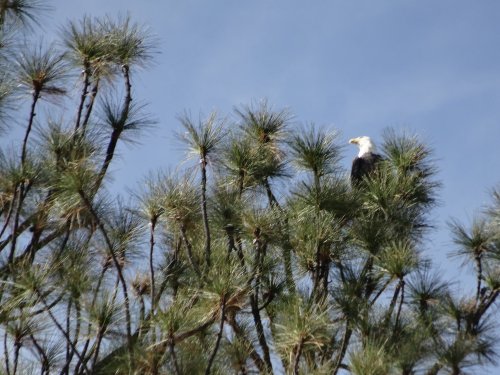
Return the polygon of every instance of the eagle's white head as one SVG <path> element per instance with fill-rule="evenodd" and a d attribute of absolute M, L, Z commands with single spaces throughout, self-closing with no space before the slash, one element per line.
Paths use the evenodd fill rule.
<path fill-rule="evenodd" d="M 363 155 L 367 153 L 371 153 L 375 152 L 375 146 L 372 142 L 369 136 L 361 136 L 361 137 L 353 138 L 349 140 L 349 143 L 358 145 L 359 149 L 358 157 L 362 157 Z"/>

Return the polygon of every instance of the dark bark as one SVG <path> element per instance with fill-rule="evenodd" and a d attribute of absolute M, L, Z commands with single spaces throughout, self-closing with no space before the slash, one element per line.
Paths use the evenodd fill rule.
<path fill-rule="evenodd" d="M 210 373 L 213 362 L 219 349 L 220 343 L 222 337 L 224 326 L 226 311 L 226 302 L 225 295 L 222 300 L 221 313 L 220 324 L 218 333 L 215 345 L 212 353 L 209 359 L 207 367 L 205 373 L 205 375 L 209 375 Z"/>
<path fill-rule="evenodd" d="M 112 125 L 114 126 L 108 145 L 105 159 L 101 167 L 97 180 L 95 191 L 98 190 L 107 172 L 109 166 L 113 158 L 117 144 L 121 134 L 125 128 L 126 122 L 129 116 L 132 99 L 131 93 L 130 72 L 128 65 L 124 65 L 122 68 L 125 84 L 125 94 L 123 106 L 117 123 Z"/>
<path fill-rule="evenodd" d="M 254 292 L 250 296 L 250 300 L 251 310 L 254 320 L 258 340 L 262 350 L 267 372 L 272 373 L 272 364 L 270 358 L 270 353 L 269 349 L 265 335 L 264 329 L 261 318 L 258 303 L 259 305 L 259 286 L 260 282 L 259 277 L 261 266 L 262 259 L 261 258 L 262 246 L 261 248 L 260 240 L 257 235 L 254 241 L 255 245 L 256 256 L 255 263 L 256 263 L 254 271 L 252 273 L 252 277 L 250 282 L 255 281 L 254 288 Z"/>
<path fill-rule="evenodd" d="M 87 105 L 85 116 L 83 121 L 81 125 L 82 130 L 82 134 L 85 134 L 87 126 L 89 122 L 90 118 L 98 91 L 99 87 L 99 79 L 97 79 L 93 86 L 89 99 L 89 101 Z"/>
<path fill-rule="evenodd" d="M 177 358 L 175 351 L 175 346 L 172 340 L 170 340 L 169 345 L 169 351 L 172 363 L 173 363 L 173 367 L 174 373 L 175 375 L 179 375 L 181 374 L 178 363 Z"/>
<path fill-rule="evenodd" d="M 295 350 L 295 354 L 293 370 L 294 375 L 299 375 L 299 370 L 300 358 L 301 358 L 304 341 L 305 340 L 301 339 Z"/>
<path fill-rule="evenodd" d="M 228 319 L 228 323 L 231 327 L 238 338 L 240 340 L 247 345 L 250 349 L 250 354 L 249 352 L 250 357 L 253 361 L 256 367 L 259 369 L 260 373 L 266 373 L 266 365 L 260 356 L 253 347 L 253 346 L 249 339 L 245 335 L 242 329 L 240 328 L 235 319 L 233 315 L 229 315 Z"/>
<path fill-rule="evenodd" d="M 272 191 L 271 187 L 267 178 L 265 178 L 263 182 L 268 197 L 269 205 L 272 208 L 279 208 L 280 206 L 277 200 Z"/>
<path fill-rule="evenodd" d="M 40 345 L 36 339 L 32 334 L 30 334 L 30 338 L 36 350 L 40 356 L 41 358 L 41 374 L 49 373 L 49 360 L 47 355 L 45 351 Z"/>
<path fill-rule="evenodd" d="M 93 358 L 91 366 L 92 369 L 94 369 L 99 355 L 100 348 L 104 335 L 105 327 L 100 327 L 98 331 L 98 334 L 96 340 L 95 349 Z"/>
<path fill-rule="evenodd" d="M 350 339 L 352 334 L 352 330 L 350 327 L 349 322 L 346 322 L 346 326 L 340 350 L 337 356 L 334 361 L 335 365 L 333 373 L 333 375 L 336 375 L 338 372 L 342 367 L 342 362 L 344 358 L 348 348 Z"/>
<path fill-rule="evenodd" d="M 185 244 L 189 262 L 198 276 L 202 276 L 197 263 L 195 259 L 194 258 L 192 250 L 192 246 L 190 242 L 187 237 L 186 229 L 184 225 L 181 225 L 181 234 L 184 244 Z"/>
<path fill-rule="evenodd" d="M 152 219 L 150 223 L 150 250 L 149 257 L 150 279 L 150 284 L 151 293 L 150 291 L 151 305 L 151 309 L 154 314 L 155 308 L 155 284 L 154 261 L 154 255 L 155 237 L 154 235 L 156 223 L 156 219 Z"/>
<path fill-rule="evenodd" d="M 10 375 L 10 367 L 9 352 L 7 344 L 8 340 L 7 338 L 8 336 L 7 332 L 5 329 L 4 336 L 4 357 L 5 367 L 7 375 Z"/>
<path fill-rule="evenodd" d="M 8 265 L 12 265 L 15 256 L 16 250 L 16 245 L 18 236 L 19 228 L 19 222 L 23 203 L 23 199 L 24 183 L 21 183 L 18 187 L 18 195 L 17 206 L 14 217 L 14 223 L 11 245 L 11 247 L 8 259 Z"/>
<path fill-rule="evenodd" d="M 478 304 L 481 298 L 482 276 L 482 258 L 480 253 L 477 253 L 475 257 L 477 276 L 477 283 L 476 300 L 476 304 Z"/>
<path fill-rule="evenodd" d="M 227 239 L 227 243 L 228 257 L 229 257 L 232 251 L 235 250 L 237 251 L 235 244 L 234 233 L 234 227 L 231 225 L 227 225 L 225 228 Z"/>
<path fill-rule="evenodd" d="M 79 340 L 80 331 L 81 325 L 81 307 L 78 298 L 76 298 L 75 301 L 76 318 L 75 329 L 75 335 L 73 341 L 73 347 L 76 347 Z M 64 368 L 69 374 L 69 368 L 74 355 L 74 351 L 71 347 L 70 350 L 69 357 L 65 366 Z M 84 353 L 81 353 L 82 358 L 84 357 Z"/>
<path fill-rule="evenodd" d="M 32 129 L 35 115 L 36 117 L 35 111 L 36 105 L 40 97 L 40 91 L 38 90 L 34 90 L 33 94 L 28 124 L 23 141 L 21 159 L 21 166 L 23 169 L 24 173 L 24 169 L 27 155 L 27 145 L 30 133 Z"/>
<path fill-rule="evenodd" d="M 84 105 L 87 98 L 88 92 L 88 88 L 90 84 L 89 76 L 90 74 L 90 68 L 88 62 L 84 63 L 83 79 L 83 83 L 82 92 L 80 98 L 79 107 L 78 105 L 77 115 L 75 123 L 75 133 L 79 128 Z"/>
<path fill-rule="evenodd" d="M 15 375 L 16 375 L 17 371 L 19 356 L 19 352 L 21 348 L 22 344 L 18 342 L 15 342 L 14 347 L 14 355 L 13 366 L 13 370 L 12 374 Z"/>
<path fill-rule="evenodd" d="M 98 175 L 94 190 L 97 191 L 99 187 L 100 187 L 109 167 L 110 164 L 114 156 L 115 150 L 122 132 L 122 129 L 113 129 L 110 138 L 106 152 L 105 159 L 101 167 L 101 169 Z"/>
<path fill-rule="evenodd" d="M 34 215 L 30 215 L 27 219 L 25 219 L 22 223 L 18 225 L 17 231 L 14 231 L 10 234 L 4 240 L 0 242 L 0 252 L 12 241 L 14 237 L 18 237 L 18 236 L 26 231 L 31 225 L 34 219 Z M 3 273 L 3 268 L 2 271 Z"/>
<path fill-rule="evenodd" d="M 399 323 L 400 316 L 401 314 L 402 308 L 404 301 L 405 284 L 404 279 L 402 279 L 400 280 L 401 290 L 400 294 L 401 293 L 399 305 L 396 317 L 395 323 L 396 327 Z"/>
<path fill-rule="evenodd" d="M 437 375 L 440 370 L 443 366 L 439 363 L 435 363 L 426 373 L 425 375 Z"/>
<path fill-rule="evenodd" d="M 13 197 L 13 198 L 9 204 L 9 206 L 5 221 L 4 222 L 2 229 L 0 231 L 0 237 L 1 239 L 6 229 L 7 228 L 11 218 L 15 201 L 15 197 Z M 3 214 L 3 211 L 2 212 Z"/>
<path fill-rule="evenodd" d="M 201 206 L 205 239 L 205 260 L 208 268 L 210 267 L 211 259 L 211 237 L 208 217 L 207 206 L 206 189 L 207 185 L 206 156 L 202 154 L 201 165 Z"/>
<path fill-rule="evenodd" d="M 394 291 L 394 292 L 386 317 L 386 324 L 388 324 L 390 320 L 396 304 L 397 302 L 398 297 L 401 290 L 401 280 L 396 287 Z"/>
<path fill-rule="evenodd" d="M 54 316 L 40 290 L 37 288 L 35 288 L 35 291 L 39 297 L 43 305 L 46 309 L 46 311 L 49 316 L 57 328 L 59 330 L 71 347 L 76 355 L 79 359 L 79 360 L 83 362 L 83 359 L 81 355 L 77 349 L 73 344 L 68 332 L 67 333 Z M 84 368 L 87 373 L 89 373 L 88 369 L 86 368 L 85 364 L 83 364 Z"/>
<path fill-rule="evenodd" d="M 245 268 L 245 260 L 243 252 L 242 238 L 239 236 L 236 237 L 237 247 L 237 254 L 240 261 L 241 266 Z"/>
<path fill-rule="evenodd" d="M 185 332 L 178 334 L 174 336 L 173 341 L 174 343 L 178 343 L 190 337 L 203 331 L 208 328 L 208 327 L 214 323 L 214 319 L 211 319 L 206 322 L 195 328 Z"/>
<path fill-rule="evenodd" d="M 71 329 L 71 315 L 72 301 L 71 298 L 68 302 L 67 306 L 66 315 L 66 333 L 67 331 L 69 336 L 70 335 Z M 67 341 L 66 346 L 66 364 L 68 364 L 70 359 L 71 346 Z"/>
<path fill-rule="evenodd" d="M 97 300 L 98 295 L 105 273 L 108 269 L 106 265 L 103 267 L 96 286 L 94 290 L 93 296 L 91 304 L 91 309 L 93 309 Z M 85 363 L 90 360 L 91 354 L 86 358 L 87 351 L 89 347 L 90 343 L 90 337 L 92 325 L 90 319 L 87 326 L 87 339 L 85 342 L 81 355 Z M 78 361 L 75 367 L 74 373 L 79 375 L 79 370 L 82 365 L 82 361 Z"/>
<path fill-rule="evenodd" d="M 127 340 L 129 353 L 130 355 L 130 360 L 133 360 L 132 335 L 131 330 L 131 320 L 128 291 L 127 290 L 127 286 L 119 260 L 118 260 L 114 251 L 113 246 L 109 238 L 106 230 L 99 217 L 95 211 L 91 203 L 88 199 L 83 191 L 80 191 L 79 193 L 83 201 L 94 219 L 104 238 L 108 249 L 109 254 L 117 271 L 120 282 L 121 282 L 124 300 L 126 319 Z"/>
<path fill-rule="evenodd" d="M 262 322 L 258 305 L 258 300 L 255 294 L 250 296 L 251 311 L 253 316 L 257 334 L 258 340 L 262 350 L 264 359 L 266 366 L 266 370 L 272 374 L 272 364 L 270 358 L 270 353 L 266 338 L 265 337 L 264 328 Z"/>
<path fill-rule="evenodd" d="M 386 289 L 389 284 L 391 283 L 392 279 L 389 279 L 378 292 L 372 300 L 371 299 L 370 306 L 373 306 L 378 299 Z"/>

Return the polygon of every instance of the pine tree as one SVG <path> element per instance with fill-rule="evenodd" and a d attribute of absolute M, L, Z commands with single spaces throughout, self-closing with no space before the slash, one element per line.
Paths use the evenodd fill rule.
<path fill-rule="evenodd" d="M 214 113 L 196 122 L 187 114 L 180 118 L 180 138 L 186 143 L 186 156 L 195 155 L 193 167 L 184 163 L 172 172 L 152 172 L 126 203 L 110 194 L 109 170 L 119 144 L 132 139 L 135 132 L 150 131 L 151 116 L 135 103 L 132 79 L 154 54 L 154 43 L 147 29 L 127 19 L 85 17 L 79 22 L 68 22 L 61 47 L 27 43 L 26 51 L 17 50 L 23 36 L 12 32 L 18 28 L 35 28 L 38 14 L 45 8 L 37 1 L 0 1 L 1 38 L 12 37 L 0 43 L 0 118 L 5 135 L 19 122 L 23 125 L 23 136 L 13 146 L 0 152 L 0 331 L 2 337 L 1 372 L 11 375 L 28 373 L 97 374 L 245 374 L 253 373 L 328 374 L 464 374 L 468 369 L 495 362 L 497 355 L 494 315 L 500 287 L 500 191 L 494 191 L 491 207 L 475 219 L 470 228 L 456 221 L 449 223 L 456 250 L 453 255 L 472 265 L 475 281 L 472 293 L 455 291 L 436 273 L 425 251 L 426 240 L 434 229 L 430 216 L 440 191 L 431 150 L 415 136 L 390 130 L 382 135 L 382 160 L 378 169 L 354 187 L 341 163 L 342 147 L 337 133 L 311 124 L 296 127 L 288 110 L 276 110 L 265 101 L 238 108 L 223 119 Z M 75 106 L 70 123 L 36 115 L 42 105 L 63 111 L 69 102 Z M 18 95 L 26 99 L 25 105 L 18 106 Z"/>

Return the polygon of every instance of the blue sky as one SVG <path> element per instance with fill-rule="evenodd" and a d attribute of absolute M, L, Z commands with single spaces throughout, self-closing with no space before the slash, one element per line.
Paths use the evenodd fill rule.
<path fill-rule="evenodd" d="M 45 27 L 49 35 L 71 19 L 79 19 L 84 14 L 96 16 L 128 13 L 136 21 L 148 26 L 157 37 L 159 49 L 154 65 L 135 75 L 134 84 L 137 99 L 150 103 L 149 110 L 159 121 L 157 127 L 143 136 L 139 146 L 120 148 L 121 158 L 113 167 L 115 182 L 132 187 L 150 170 L 173 165 L 184 156 L 172 133 L 178 128 L 177 116 L 186 110 L 196 114 L 217 110 L 224 116 L 236 106 L 265 98 L 276 108 L 289 108 L 299 123 L 311 123 L 340 130 L 343 142 L 354 136 L 367 135 L 378 141 L 383 129 L 390 126 L 415 132 L 434 147 L 443 188 L 440 193 L 441 206 L 434 212 L 435 223 L 441 231 L 430 246 L 432 257 L 447 270 L 446 252 L 451 247 L 445 222 L 452 216 L 467 222 L 489 199 L 489 190 L 500 182 L 500 47 L 500 2 L 492 1 L 473 2 L 452 0 L 432 1 L 319 1 L 311 2 L 283 0 L 229 1 L 90 0 L 84 1 L 52 0 L 55 9 Z M 347 168 L 356 150 L 346 145 L 344 162 Z"/>
<path fill-rule="evenodd" d="M 83 15 L 130 14 L 134 20 L 149 26 L 158 39 L 159 52 L 154 65 L 134 77 L 136 97 L 150 104 L 150 112 L 160 121 L 154 131 L 142 136 L 142 145 L 120 148 L 121 158 L 113 167 L 115 182 L 132 187 L 150 170 L 174 165 L 183 155 L 172 134 L 179 124 L 175 117 L 185 110 L 207 113 L 215 109 L 222 114 L 229 113 L 234 106 L 265 98 L 276 108 L 289 107 L 298 122 L 316 124 L 340 130 L 343 142 L 354 136 L 367 135 L 379 141 L 382 130 L 388 126 L 413 131 L 434 147 L 439 169 L 438 177 L 444 185 L 440 193 L 441 206 L 435 210 L 434 221 L 440 231 L 429 245 L 428 253 L 443 270 L 459 279 L 457 271 L 458 262 L 449 263 L 445 253 L 451 248 L 446 222 L 452 217 L 467 222 L 477 210 L 489 202 L 489 190 L 500 183 L 500 2 L 491 0 L 477 1 L 445 0 L 438 1 L 354 0 L 307 1 L 284 0 L 225 1 L 163 0 L 52 0 L 55 9 L 45 27 L 49 35 L 71 19 L 79 19 Z M 357 151 L 346 145 L 344 162 L 347 167 Z"/>

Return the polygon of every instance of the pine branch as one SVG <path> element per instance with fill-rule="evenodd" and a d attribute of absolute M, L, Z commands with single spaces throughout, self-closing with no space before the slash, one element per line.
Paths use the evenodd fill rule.
<path fill-rule="evenodd" d="M 9 375 L 11 374 L 10 369 L 10 363 L 8 345 L 7 346 L 8 338 L 7 340 L 8 335 L 7 330 L 5 330 L 4 333 L 4 357 L 5 367 L 7 375 Z"/>
<path fill-rule="evenodd" d="M 123 273 L 122 268 L 118 260 L 114 251 L 113 246 L 110 240 L 106 230 L 95 210 L 83 191 L 79 190 L 79 194 L 90 213 L 93 217 L 97 224 L 106 242 L 109 254 L 111 257 L 118 274 L 119 279 L 122 285 L 122 289 L 124 298 L 125 311 L 126 317 L 127 342 L 131 362 L 133 359 L 132 336 L 131 329 L 131 319 L 127 286 Z"/>
<path fill-rule="evenodd" d="M 13 370 L 12 374 L 15 375 L 16 375 L 17 371 L 19 356 L 19 352 L 22 346 L 22 343 L 16 341 L 14 344 L 14 355 L 13 366 Z"/>
<path fill-rule="evenodd" d="M 257 353 L 249 339 L 245 335 L 243 331 L 239 326 L 236 321 L 233 314 L 228 316 L 228 324 L 230 325 L 238 339 L 242 341 L 246 346 L 250 348 L 250 354 L 249 352 L 250 357 L 253 361 L 260 372 L 260 373 L 264 373 L 268 370 L 266 365 L 258 353 Z"/>
<path fill-rule="evenodd" d="M 189 261 L 193 269 L 199 277 L 201 277 L 201 273 L 197 263 L 195 259 L 194 258 L 192 250 L 192 246 L 190 242 L 187 237 L 186 229 L 184 225 L 182 225 L 181 228 L 181 235 L 186 248 L 187 253 Z"/>
<path fill-rule="evenodd" d="M 29 334 L 31 335 L 29 336 L 41 358 L 41 374 L 48 373 L 50 368 L 49 365 L 49 360 L 47 355 L 44 349 L 43 349 L 35 338 L 33 334 Z"/>
<path fill-rule="evenodd" d="M 395 324 L 396 328 L 398 325 L 404 301 L 405 285 L 404 279 L 402 277 L 400 280 L 401 290 L 400 294 L 401 293 L 399 305 L 396 317 Z"/>
<path fill-rule="evenodd" d="M 95 101 L 99 88 L 99 82 L 100 82 L 99 78 L 97 78 L 92 88 L 86 110 L 85 114 L 84 119 L 81 125 L 82 131 L 82 135 L 84 135 L 86 131 L 94 105 Z"/>
<path fill-rule="evenodd" d="M 201 160 L 201 208 L 202 212 L 203 224 L 205 236 L 205 260 L 208 268 L 210 267 L 211 259 L 211 237 L 207 209 L 207 204 L 206 189 L 207 185 L 206 156 L 205 155 Z"/>
<path fill-rule="evenodd" d="M 169 351 L 173 365 L 174 373 L 175 375 L 179 375 L 181 374 L 178 363 L 177 358 L 175 351 L 175 345 L 172 339 L 172 336 L 170 336 L 169 347 Z"/>
<path fill-rule="evenodd" d="M 220 327 L 218 332 L 217 337 L 213 351 L 209 359 L 207 367 L 205 371 L 205 375 L 209 375 L 213 362 L 214 361 L 216 356 L 219 349 L 220 343 L 222 337 L 224 326 L 226 311 L 226 297 L 224 296 L 222 300 L 220 323 Z"/>
<path fill-rule="evenodd" d="M 250 296 L 251 311 L 253 316 L 258 340 L 262 350 L 266 367 L 266 371 L 272 373 L 272 366 L 269 349 L 265 335 L 258 304 L 259 304 L 259 288 L 262 260 L 262 247 L 258 235 L 254 238 L 256 256 L 255 263 L 255 269 L 250 280 L 255 280 L 254 291 Z"/>
<path fill-rule="evenodd" d="M 33 92 L 28 124 L 23 141 L 22 147 L 21 160 L 21 168 L 24 170 L 27 154 L 27 149 L 28 139 L 33 125 L 34 119 L 36 115 L 35 110 L 37 103 L 40 97 L 40 90 L 36 89 Z"/>
<path fill-rule="evenodd" d="M 88 88 L 90 85 L 90 81 L 89 77 L 90 73 L 90 68 L 89 64 L 86 60 L 84 64 L 83 77 L 83 84 L 82 91 L 78 108 L 77 113 L 77 119 L 76 117 L 74 132 L 78 131 L 80 124 L 82 114 L 85 101 L 86 101 L 88 93 Z"/>
<path fill-rule="evenodd" d="M 100 170 L 95 187 L 95 191 L 98 190 L 106 174 L 110 164 L 113 158 L 118 141 L 125 127 L 126 122 L 130 114 L 130 109 L 132 101 L 130 77 L 130 71 L 129 66 L 125 64 L 122 66 L 122 70 L 125 83 L 125 94 L 124 101 L 119 119 L 118 118 L 116 124 L 113 124 L 113 128 L 108 145 L 105 158 Z"/>
<path fill-rule="evenodd" d="M 295 355 L 293 369 L 293 374 L 295 375 L 299 375 L 299 368 L 300 358 L 302 354 L 302 351 L 304 343 L 304 339 L 301 339 L 299 343 L 295 349 Z"/>
<path fill-rule="evenodd" d="M 150 246 L 149 257 L 149 264 L 151 291 L 150 290 L 151 306 L 151 310 L 154 312 L 156 308 L 155 299 L 155 284 L 154 261 L 154 253 L 155 239 L 155 235 L 156 219 L 150 221 L 150 238 L 149 242 Z"/>
<path fill-rule="evenodd" d="M 36 287 L 35 286 L 35 291 L 39 297 L 46 310 L 46 311 L 53 322 L 57 328 L 62 334 L 65 338 L 67 343 L 70 345 L 74 352 L 76 354 L 80 361 L 84 361 L 81 355 L 74 345 L 70 337 L 69 338 L 69 333 L 64 330 L 64 329 L 57 320 L 53 314 L 43 295 L 40 290 Z M 84 368 L 87 373 L 89 373 L 89 371 L 87 367 L 83 364 Z"/>
<path fill-rule="evenodd" d="M 352 333 L 352 329 L 351 329 L 349 321 L 347 321 L 343 338 L 339 353 L 338 354 L 334 361 L 335 366 L 333 371 L 333 375 L 337 375 L 338 371 L 342 368 L 342 362 L 344 358 L 347 351 Z"/>
<path fill-rule="evenodd" d="M 478 304 L 481 298 L 481 292 L 482 284 L 481 286 L 483 275 L 482 258 L 481 253 L 477 253 L 475 256 L 476 269 L 477 275 L 476 274 L 477 283 L 476 300 L 476 304 Z"/>

